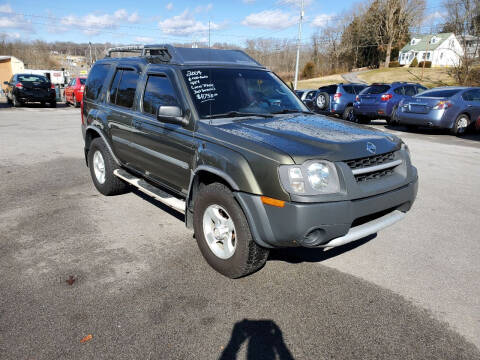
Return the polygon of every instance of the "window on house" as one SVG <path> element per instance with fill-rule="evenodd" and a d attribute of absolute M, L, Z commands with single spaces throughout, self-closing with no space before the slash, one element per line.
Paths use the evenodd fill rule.
<path fill-rule="evenodd" d="M 443 57 L 443 52 L 441 52 L 440 55 L 440 59 L 444 58 Z"/>
<path fill-rule="evenodd" d="M 431 54 L 430 52 L 427 52 L 427 58 L 426 56 L 427 60 L 430 60 Z"/>

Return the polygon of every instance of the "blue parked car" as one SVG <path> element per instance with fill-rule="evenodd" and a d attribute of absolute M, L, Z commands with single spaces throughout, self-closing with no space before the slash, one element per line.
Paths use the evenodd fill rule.
<path fill-rule="evenodd" d="M 357 95 L 369 85 L 353 83 L 346 84 L 340 83 L 321 87 L 318 90 L 317 96 L 314 102 L 314 106 L 313 110 L 317 112 L 340 116 L 346 120 L 353 120 L 353 104 Z"/>
<path fill-rule="evenodd" d="M 480 121 L 480 87 L 442 87 L 426 91 L 409 99 L 402 101 L 394 118 L 394 122 L 412 127 L 419 126 L 424 126 L 450 129 L 451 133 L 460 136 L 466 133 L 469 128 L 474 128 L 477 121 Z"/>
<path fill-rule="evenodd" d="M 400 101 L 410 98 L 428 89 L 427 88 L 415 83 L 395 82 L 391 84 L 373 84 L 365 89 L 358 95 L 354 104 L 354 109 L 355 121 L 362 123 L 368 123 L 373 119 L 385 119 L 389 124 L 393 115 L 397 111 Z"/>

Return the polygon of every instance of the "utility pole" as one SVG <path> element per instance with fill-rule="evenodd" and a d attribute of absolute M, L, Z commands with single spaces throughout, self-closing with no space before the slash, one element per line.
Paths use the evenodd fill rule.
<path fill-rule="evenodd" d="M 299 24 L 298 33 L 297 53 L 296 58 L 295 78 L 294 83 L 294 90 L 298 89 L 297 88 L 298 77 L 299 65 L 300 48 L 301 44 L 302 29 L 302 25 L 304 14 L 304 0 L 301 0 L 301 7 Z"/>
<path fill-rule="evenodd" d="M 91 44 L 92 46 L 91 42 L 89 42 L 89 46 L 90 58 L 90 66 L 92 66 L 92 51 Z"/>

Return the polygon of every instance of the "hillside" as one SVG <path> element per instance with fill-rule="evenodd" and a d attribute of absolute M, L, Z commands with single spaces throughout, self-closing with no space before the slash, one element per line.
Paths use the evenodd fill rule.
<path fill-rule="evenodd" d="M 408 68 L 402 67 L 400 68 L 384 68 L 358 73 L 357 77 L 362 80 L 368 83 L 381 82 L 393 82 L 397 81 L 416 82 L 430 88 L 434 87 L 452 85 L 456 85 L 455 81 L 448 73 L 449 70 L 445 68 L 436 68 L 424 69 L 423 79 L 421 78 L 422 74 L 422 68 Z M 299 89 L 314 89 L 324 85 L 342 82 L 346 82 L 340 74 L 339 74 L 299 81 L 298 86 Z"/>

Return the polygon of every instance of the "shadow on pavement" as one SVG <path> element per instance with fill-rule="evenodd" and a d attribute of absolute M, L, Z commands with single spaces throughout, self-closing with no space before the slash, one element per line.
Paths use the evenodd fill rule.
<path fill-rule="evenodd" d="M 132 193 L 133 193 L 141 198 L 146 201 L 162 210 L 170 215 L 183 222 L 185 221 L 185 216 L 181 213 L 173 209 L 159 201 L 145 194 L 136 188 L 135 189 L 132 185 Z"/>
<path fill-rule="evenodd" d="M 391 130 L 404 132 L 408 133 L 428 135 L 448 136 L 455 137 L 454 135 L 451 135 L 448 129 L 439 129 L 424 127 L 417 127 L 413 128 L 400 125 L 386 125 L 385 128 Z M 480 141 L 480 132 L 476 131 L 470 130 L 464 135 L 458 138 L 475 141 Z"/>
<path fill-rule="evenodd" d="M 230 340 L 219 358 L 221 360 L 225 360 L 236 359 L 239 351 L 243 343 L 247 342 L 246 355 L 246 360 L 254 360 L 258 359 L 267 360 L 293 360 L 293 357 L 286 345 L 283 338 L 282 332 L 276 323 L 271 320 L 251 320 L 245 319 L 236 323 L 233 328 Z"/>
<path fill-rule="evenodd" d="M 321 262 L 337 256 L 363 245 L 373 239 L 376 238 L 377 234 L 373 234 L 362 239 L 337 247 L 328 249 L 318 248 L 305 248 L 303 247 L 293 248 L 271 249 L 268 261 L 281 261 L 296 264 L 306 262 Z"/>

